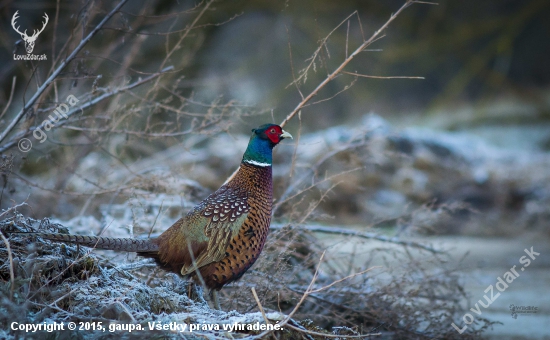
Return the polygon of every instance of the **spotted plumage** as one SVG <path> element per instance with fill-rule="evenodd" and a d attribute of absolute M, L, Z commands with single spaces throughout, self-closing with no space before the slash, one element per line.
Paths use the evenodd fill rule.
<path fill-rule="evenodd" d="M 266 239 L 270 223 L 271 215 L 272 189 L 270 185 L 268 190 L 263 190 L 272 182 L 271 173 L 271 167 L 259 168 L 251 164 L 243 163 L 236 177 L 226 185 L 246 188 L 249 196 L 243 201 L 247 208 L 246 216 L 236 232 L 226 244 L 223 256 L 219 261 L 213 262 L 201 268 L 200 273 L 205 279 L 206 285 L 214 289 L 219 289 L 225 284 L 238 279 L 249 269 L 256 260 L 261 252 Z"/>
<path fill-rule="evenodd" d="M 175 223 L 157 238 L 144 240 L 110 238 L 57 234 L 37 234 L 43 238 L 56 241 L 69 242 L 97 248 L 137 252 L 140 256 L 151 257 L 163 268 L 181 275 L 196 278 L 198 272 L 208 289 L 219 290 L 226 284 L 239 279 L 254 263 L 260 255 L 266 240 L 271 218 L 272 196 L 272 149 L 283 139 L 292 136 L 276 125 L 266 124 L 254 130 L 238 171 L 230 180 Z"/>

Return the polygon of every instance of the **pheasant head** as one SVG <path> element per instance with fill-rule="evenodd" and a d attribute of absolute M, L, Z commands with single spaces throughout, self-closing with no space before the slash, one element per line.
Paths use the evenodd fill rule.
<path fill-rule="evenodd" d="M 291 134 L 283 130 L 280 126 L 273 124 L 266 124 L 252 130 L 252 134 L 247 148 L 243 156 L 242 162 L 252 164 L 258 166 L 272 166 L 272 149 L 285 138 L 292 138 Z"/>

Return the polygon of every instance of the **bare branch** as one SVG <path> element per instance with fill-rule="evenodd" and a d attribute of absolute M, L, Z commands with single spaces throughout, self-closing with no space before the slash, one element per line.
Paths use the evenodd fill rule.
<path fill-rule="evenodd" d="M 42 94 L 63 70 L 76 56 L 82 49 L 103 26 L 108 20 L 129 0 L 121 0 L 117 6 L 109 13 L 104 18 L 79 44 L 73 51 L 38 89 L 21 110 L 10 122 L 8 126 L 0 135 L 0 142 L 3 141 L 18 123 L 25 114 L 34 104 Z"/>
<path fill-rule="evenodd" d="M 384 268 L 380 266 L 375 266 L 370 268 L 369 268 L 360 272 L 352 274 L 337 280 L 331 283 L 330 284 L 314 290 L 311 290 L 310 293 L 317 293 L 321 291 L 325 290 L 339 283 L 357 276 L 361 275 L 374 269 L 380 268 Z"/>
<path fill-rule="evenodd" d="M 169 66 L 162 70 L 161 72 L 153 74 L 148 77 L 139 80 L 129 85 L 105 92 L 104 94 L 93 99 L 76 108 L 71 109 L 66 115 L 70 117 L 76 113 L 93 106 L 103 101 L 104 100 L 120 93 L 128 91 L 154 79 L 163 74 L 173 70 L 173 66 Z M 35 129 L 44 128 L 45 122 L 43 122 L 38 126 L 32 127 L 27 130 L 20 132 L 11 138 L 10 140 L 0 147 L 0 153 L 4 152 L 17 144 L 20 139 L 31 134 Z M 66 119 L 56 124 L 56 127 L 60 127 L 70 122 Z"/>
<path fill-rule="evenodd" d="M 365 75 L 352 72 L 347 72 L 345 71 L 341 73 L 352 75 L 359 77 L 369 78 L 380 79 L 420 79 L 424 81 L 425 77 L 417 76 L 377 76 Z"/>
<path fill-rule="evenodd" d="M 294 117 L 303 108 L 304 108 L 309 101 L 318 94 L 321 89 L 343 72 L 343 70 L 352 60 L 356 56 L 363 51 L 370 45 L 378 39 L 380 35 L 399 14 L 406 8 L 414 2 L 413 0 L 407 0 L 399 9 L 397 12 L 391 15 L 390 19 L 375 32 L 371 37 L 371 38 L 365 41 L 350 55 L 343 61 L 341 65 L 324 80 L 308 95 L 304 98 L 300 90 L 298 89 L 300 94 L 303 99 L 295 108 L 280 124 L 281 127 L 284 127 L 288 121 Z M 354 12 L 347 17 L 328 34 L 322 42 L 311 58 L 311 61 L 304 72 L 296 80 L 293 72 L 293 84 L 296 84 L 304 78 L 308 70 L 314 63 L 317 56 L 326 42 L 329 36 L 339 27 L 348 21 L 352 16 L 358 13 Z M 237 168 L 226 180 L 224 184 L 230 181 L 234 177 L 238 170 Z"/>
<path fill-rule="evenodd" d="M 389 25 L 403 10 L 413 3 L 411 0 L 407 0 L 401 7 L 398 11 L 391 15 L 390 19 L 367 40 L 362 43 L 351 55 L 344 60 L 344 62 L 313 90 L 309 95 L 305 97 L 287 117 L 281 122 L 280 126 L 284 127 L 288 121 L 294 117 L 300 109 L 302 109 L 307 102 L 317 95 L 322 88 L 323 88 L 338 75 L 343 71 L 343 70 L 353 59 L 356 56 L 372 43 Z"/>
<path fill-rule="evenodd" d="M 327 233 L 330 234 L 347 235 L 367 239 L 373 239 L 381 242 L 390 243 L 422 249 L 430 252 L 436 254 L 443 254 L 444 252 L 422 244 L 412 241 L 403 241 L 398 239 L 379 235 L 375 233 L 368 233 L 351 230 L 343 228 L 335 227 L 328 227 L 316 225 L 309 225 L 305 226 L 300 226 L 300 228 L 313 232 Z M 286 226 L 284 225 L 271 224 L 270 229 L 281 230 Z"/>
<path fill-rule="evenodd" d="M 13 258 L 9 242 L 5 237 L 2 232 L 0 232 L 0 236 L 4 243 L 5 244 L 8 255 L 10 270 L 9 269 L 10 275 L 10 300 L 13 299 L 14 288 L 15 282 L 14 272 L 13 265 Z"/>
<path fill-rule="evenodd" d="M 349 338 L 364 338 L 372 336 L 378 336 L 382 334 L 380 333 L 374 333 L 355 335 L 345 335 L 329 334 L 317 332 L 309 330 L 296 327 L 290 324 L 285 325 L 299 332 L 301 332 L 326 338 L 348 339 Z"/>
<path fill-rule="evenodd" d="M 16 83 L 16 76 L 14 76 L 12 80 L 12 85 L 8 101 L 4 109 L 0 115 L 0 120 L 1 120 L 11 104 L 11 100 L 12 101 Z"/>
<path fill-rule="evenodd" d="M 259 300 L 258 296 L 254 287 L 252 287 L 251 290 L 253 294 L 254 298 L 256 301 L 259 309 L 263 317 L 266 324 L 266 325 L 270 323 L 269 322 L 262 305 L 261 304 Z"/>

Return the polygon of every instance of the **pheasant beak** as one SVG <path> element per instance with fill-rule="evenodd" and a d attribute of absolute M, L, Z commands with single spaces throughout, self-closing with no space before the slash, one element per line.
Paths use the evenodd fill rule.
<path fill-rule="evenodd" d="M 280 136 L 281 139 L 288 138 L 293 139 L 292 135 L 289 133 L 283 130 L 282 129 L 282 134 Z"/>

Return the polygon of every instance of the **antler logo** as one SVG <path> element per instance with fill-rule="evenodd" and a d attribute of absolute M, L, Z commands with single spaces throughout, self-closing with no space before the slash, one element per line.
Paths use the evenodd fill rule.
<path fill-rule="evenodd" d="M 42 27 L 39 31 L 35 30 L 32 36 L 28 36 L 26 33 L 26 29 L 24 32 L 19 31 L 19 26 L 16 27 L 16 21 L 19 17 L 18 16 L 18 11 L 16 11 L 12 19 L 12 26 L 15 31 L 19 34 L 20 34 L 25 44 L 25 48 L 28 54 L 32 53 L 33 50 L 35 45 L 35 42 L 40 33 L 42 33 L 42 32 L 46 26 L 49 20 L 49 18 L 45 12 L 43 17 L 45 20 Z"/>

